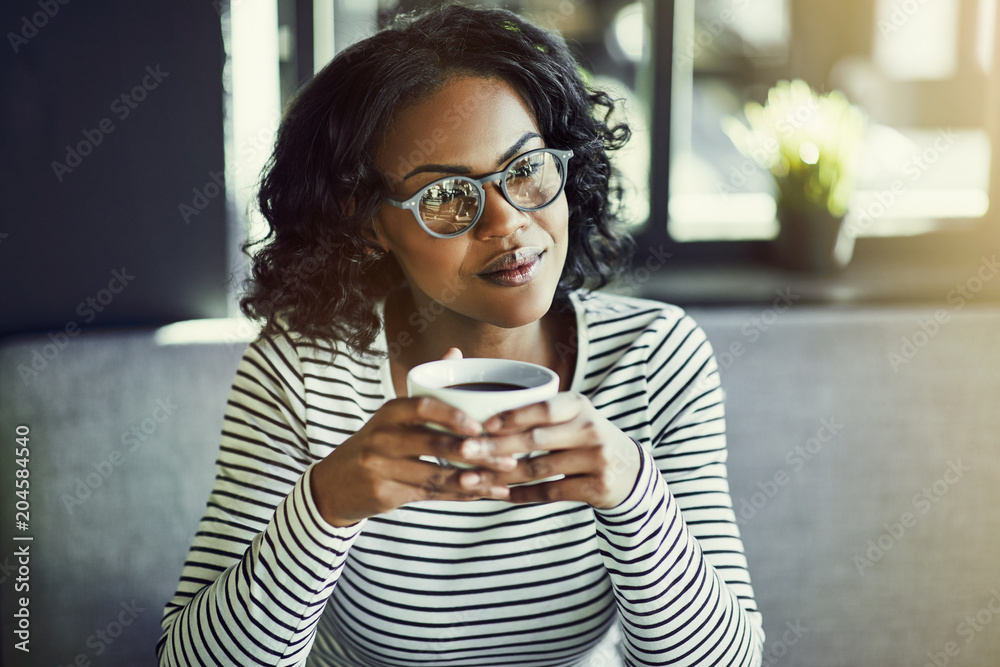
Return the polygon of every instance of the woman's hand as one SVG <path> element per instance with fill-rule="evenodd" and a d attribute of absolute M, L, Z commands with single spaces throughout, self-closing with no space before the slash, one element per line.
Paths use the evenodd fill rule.
<path fill-rule="evenodd" d="M 597 508 L 610 509 L 622 503 L 632 490 L 640 470 L 641 460 L 637 445 L 613 424 L 598 413 L 590 400 L 578 393 L 562 393 L 550 400 L 501 413 L 486 421 L 485 430 L 488 435 L 465 442 L 461 449 L 464 459 L 479 465 L 499 457 L 542 451 L 547 453 L 521 459 L 513 472 L 489 470 L 462 473 L 459 481 L 473 490 L 485 484 L 513 484 L 543 479 L 562 474 L 564 479 L 511 488 L 509 501 L 517 503 L 545 502 L 570 500 L 586 502 Z"/>
<path fill-rule="evenodd" d="M 311 477 L 311 493 L 324 519 L 333 526 L 347 526 L 374 515 L 387 512 L 409 502 L 429 500 L 509 499 L 510 491 L 505 484 L 492 481 L 497 475 L 514 470 L 518 462 L 509 455 L 481 456 L 472 461 L 462 455 L 462 447 L 470 437 L 482 434 L 482 426 L 457 409 L 431 397 L 391 399 L 383 405 L 363 427 L 314 467 Z M 474 464 L 481 475 L 478 483 L 468 483 L 471 472 L 420 460 L 421 455 Z M 439 425 L 452 433 L 439 432 L 426 427 L 427 422 Z M 461 354 L 453 348 L 444 358 L 460 358 Z M 460 485 L 459 476 L 466 473 L 465 483 Z"/>

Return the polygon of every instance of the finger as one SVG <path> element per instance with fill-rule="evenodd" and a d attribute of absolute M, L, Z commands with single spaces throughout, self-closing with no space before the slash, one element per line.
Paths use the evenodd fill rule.
<path fill-rule="evenodd" d="M 548 478 L 559 475 L 572 476 L 592 474 L 601 469 L 601 447 L 594 447 L 579 448 L 526 457 L 519 460 L 515 469 L 509 472 L 492 473 L 494 483 L 513 484 L 520 484 Z"/>
<path fill-rule="evenodd" d="M 399 482 L 390 482 L 385 484 L 384 491 L 386 502 L 384 509 L 378 510 L 380 514 L 410 503 L 432 500 L 465 502 L 483 499 L 508 500 L 510 493 L 506 487 L 496 489 L 496 493 L 482 493 L 475 490 L 455 490 L 435 485 L 431 483 L 421 484 L 407 484 Z"/>
<path fill-rule="evenodd" d="M 553 481 L 524 486 L 511 487 L 509 502 L 518 504 L 569 501 L 585 502 L 596 507 L 601 507 L 606 495 L 606 491 L 599 479 L 586 475 L 580 475 Z"/>
<path fill-rule="evenodd" d="M 390 400 L 379 411 L 379 415 L 390 423 L 414 427 L 432 424 L 457 435 L 479 435 L 482 431 L 482 425 L 459 409 L 429 395 Z"/>
<path fill-rule="evenodd" d="M 469 467 L 477 467 L 502 472 L 511 472 L 517 467 L 517 459 L 511 455 L 500 453 L 470 457 L 465 454 L 471 447 L 473 451 L 480 451 L 478 444 L 469 445 L 470 442 L 476 443 L 479 439 L 473 438 L 462 439 L 451 437 L 443 437 L 439 434 L 430 433 L 426 437 L 426 445 L 420 455 L 429 455 L 454 464 L 463 464 Z"/>
<path fill-rule="evenodd" d="M 550 399 L 519 408 L 501 412 L 487 420 L 483 427 L 488 434 L 499 435 L 519 432 L 539 425 L 566 422 L 571 420 L 589 407 L 589 400 L 577 393 L 563 392 Z"/>
<path fill-rule="evenodd" d="M 464 458 L 472 462 L 498 457 L 524 455 L 536 452 L 569 449 L 602 443 L 602 436 L 597 422 L 581 415 L 568 422 L 538 426 L 509 435 L 482 436 L 465 440 L 462 444 L 461 453 Z"/>
<path fill-rule="evenodd" d="M 459 487 L 462 491 L 477 493 L 484 497 L 499 499 L 509 499 L 510 491 L 507 483 L 500 481 L 505 477 L 506 473 L 482 469 L 473 470 L 462 470 L 458 471 L 457 479 Z"/>
<path fill-rule="evenodd" d="M 435 429 L 423 425 L 390 424 L 367 430 L 367 439 L 369 446 L 381 458 L 388 460 L 415 460 L 426 457 L 464 464 L 470 467 L 480 467 L 500 471 L 512 471 L 518 462 L 512 456 L 504 455 L 481 457 L 474 461 L 470 460 L 461 453 L 463 445 L 468 439 L 443 430 Z"/>
<path fill-rule="evenodd" d="M 408 487 L 410 498 L 407 502 L 419 500 L 468 500 L 480 498 L 505 499 L 509 497 L 509 490 L 505 485 L 497 484 L 495 474 L 489 471 L 463 470 L 434 464 L 418 460 L 409 460 L 394 467 L 393 474 L 394 480 Z"/>

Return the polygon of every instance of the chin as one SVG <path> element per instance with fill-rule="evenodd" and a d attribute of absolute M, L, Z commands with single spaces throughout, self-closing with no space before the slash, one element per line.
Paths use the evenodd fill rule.
<path fill-rule="evenodd" d="M 530 289 L 511 293 L 503 298 L 486 296 L 483 300 L 485 311 L 480 319 L 499 327 L 511 329 L 531 324 L 539 320 L 549 312 L 554 299 L 557 284 L 554 281 L 551 285 L 538 283 L 532 285 Z"/>

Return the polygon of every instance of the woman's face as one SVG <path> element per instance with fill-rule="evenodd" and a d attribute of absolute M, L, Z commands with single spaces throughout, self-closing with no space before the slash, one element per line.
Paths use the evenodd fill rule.
<path fill-rule="evenodd" d="M 537 321 L 549 310 L 567 254 L 568 208 L 564 191 L 550 206 L 535 212 L 521 212 L 502 197 L 497 180 L 484 186 L 486 195 L 480 219 L 469 232 L 454 238 L 435 238 L 422 229 L 410 211 L 383 203 L 374 221 L 381 245 L 394 256 L 407 276 L 416 307 L 427 307 L 433 300 L 459 316 L 509 329 Z M 400 112 L 392 125 L 376 160 L 391 184 L 391 196 L 406 199 L 431 182 L 455 174 L 478 178 L 505 168 L 516 157 L 532 149 L 545 147 L 532 112 L 518 93 L 505 81 L 458 75 L 425 100 Z M 522 267 L 499 274 L 490 266 L 501 257 L 515 253 Z"/>

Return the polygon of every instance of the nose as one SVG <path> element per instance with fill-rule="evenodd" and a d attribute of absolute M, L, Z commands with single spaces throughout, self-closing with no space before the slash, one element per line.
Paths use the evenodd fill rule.
<path fill-rule="evenodd" d="M 481 217 L 471 232 L 477 239 L 484 239 L 510 236 L 530 223 L 531 219 L 528 214 L 515 208 L 503 195 L 499 183 L 494 182 L 487 185 L 484 189 L 486 194 Z"/>

